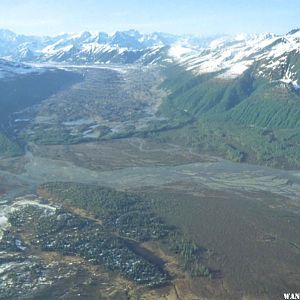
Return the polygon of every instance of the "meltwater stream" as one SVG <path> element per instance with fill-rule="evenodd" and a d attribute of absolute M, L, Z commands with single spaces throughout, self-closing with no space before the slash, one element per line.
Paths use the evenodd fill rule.
<path fill-rule="evenodd" d="M 261 191 L 270 192 L 284 196 L 299 201 L 300 197 L 300 172 L 275 169 L 255 165 L 236 163 L 220 159 L 209 162 L 201 162 L 172 166 L 134 167 L 129 167 L 117 170 L 107 171 L 97 171 L 77 166 L 70 162 L 37 157 L 27 150 L 27 155 L 28 162 L 25 167 L 25 171 L 21 174 L 13 174 L 6 172 L 0 171 L 0 175 L 7 179 L 17 183 L 22 187 L 33 188 L 42 183 L 53 181 L 70 181 L 88 183 L 95 183 L 116 188 L 133 188 L 145 186 L 158 186 L 178 182 L 192 182 L 201 184 L 214 189 L 245 191 Z"/>

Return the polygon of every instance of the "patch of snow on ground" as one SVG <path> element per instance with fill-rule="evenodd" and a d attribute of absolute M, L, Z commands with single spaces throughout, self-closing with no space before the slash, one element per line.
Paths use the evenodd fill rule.
<path fill-rule="evenodd" d="M 10 212 L 10 207 L 5 205 L 0 207 L 0 240 L 2 239 L 3 235 L 3 231 L 5 231 L 9 226 L 10 225 L 8 221 L 8 215 Z"/>
<path fill-rule="evenodd" d="M 13 203 L 13 208 L 15 209 L 19 209 L 17 208 L 30 205 L 33 206 L 37 206 L 44 209 L 52 211 L 54 211 L 57 209 L 54 207 L 46 204 L 42 204 L 34 200 L 29 200 L 22 198 L 24 197 L 18 197 L 20 198 L 16 198 L 17 202 Z"/>
<path fill-rule="evenodd" d="M 11 262 L 9 263 L 5 263 L 0 265 L 0 275 L 4 273 L 10 269 L 14 267 L 15 267 L 16 264 Z"/>
<path fill-rule="evenodd" d="M 31 206 L 36 206 L 43 209 L 48 212 L 54 212 L 57 208 L 50 205 L 40 203 L 33 197 L 26 196 L 24 197 L 20 197 L 16 198 L 16 202 L 10 205 L 6 205 L 0 206 L 0 240 L 2 239 L 3 235 L 3 231 L 4 231 L 8 228 L 9 228 L 10 224 L 8 220 L 9 216 L 12 212 L 17 210 L 22 209 L 22 207 L 30 205 Z"/>

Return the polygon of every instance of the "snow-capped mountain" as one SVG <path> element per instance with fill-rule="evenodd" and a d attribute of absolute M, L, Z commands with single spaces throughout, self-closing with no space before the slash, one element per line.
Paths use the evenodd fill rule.
<path fill-rule="evenodd" d="M 296 29 L 283 36 L 271 34 L 247 35 L 239 35 L 235 37 L 222 37 L 211 42 L 208 47 L 202 48 L 191 48 L 178 43 L 171 46 L 168 53 L 172 57 L 173 61 L 179 64 L 196 75 L 208 73 L 216 73 L 216 77 L 229 79 L 238 77 L 248 70 L 251 70 L 255 76 L 267 78 L 272 81 L 279 81 L 286 84 L 292 85 L 295 89 L 299 89 L 300 80 L 300 71 L 299 67 L 300 57 L 300 30 Z"/>
<path fill-rule="evenodd" d="M 92 63 L 132 63 L 136 62 L 147 63 L 151 63 L 167 57 L 166 49 L 175 43 L 188 44 L 189 46 L 202 47 L 207 46 L 213 39 L 213 37 L 178 36 L 170 34 L 156 32 L 149 34 L 142 34 L 135 30 L 119 31 L 111 35 L 104 32 L 96 32 L 66 33 L 51 37 L 37 37 L 18 35 L 8 30 L 0 30 L 0 57 L 13 61 L 26 62 L 66 62 L 79 64 Z"/>
<path fill-rule="evenodd" d="M 127 64 L 136 63 L 151 64 L 165 62 L 170 62 L 178 64 L 197 75 L 207 73 L 215 73 L 217 78 L 236 78 L 248 70 L 252 70 L 257 77 L 262 77 L 289 85 L 299 90 L 299 73 L 300 31 L 296 29 L 283 36 L 272 34 L 241 34 L 233 37 L 224 35 L 208 37 L 180 36 L 163 33 L 142 34 L 135 30 L 119 31 L 113 34 L 108 34 L 104 32 L 97 32 L 65 33 L 52 37 L 41 37 L 18 35 L 8 30 L 0 30 L 0 57 L 8 60 L 20 62 L 59 62 L 77 64 L 117 63 Z"/>
<path fill-rule="evenodd" d="M 168 51 L 169 59 L 179 66 L 177 74 L 173 75 L 173 81 L 166 87 L 174 90 L 174 94 L 170 96 L 168 104 L 164 103 L 164 109 L 175 116 L 181 115 L 184 120 L 190 116 L 196 119 L 204 116 L 214 122 L 221 122 L 221 127 L 225 124 L 237 126 L 241 125 L 251 128 L 275 128 L 279 129 L 286 128 L 292 129 L 300 126 L 300 30 L 295 29 L 284 35 L 265 34 L 253 35 L 239 35 L 234 37 L 226 36 L 214 40 L 206 47 L 191 47 L 177 43 L 171 45 Z"/>

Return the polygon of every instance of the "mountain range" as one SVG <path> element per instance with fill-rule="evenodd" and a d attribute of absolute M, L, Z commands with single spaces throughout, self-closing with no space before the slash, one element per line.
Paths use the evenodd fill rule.
<path fill-rule="evenodd" d="M 0 29 L 0 299 L 105 299 L 109 300 L 122 299 L 278 299 L 288 291 L 299 291 L 300 247 L 300 30 L 296 29 L 282 35 L 269 33 L 207 36 L 175 35 L 158 32 L 143 34 L 135 30 L 121 31 L 110 34 L 103 32 L 64 33 L 56 36 L 27 36 Z"/>
<path fill-rule="evenodd" d="M 198 37 L 187 35 L 181 36 L 162 33 L 142 34 L 135 30 L 124 31 L 111 34 L 100 32 L 65 33 L 52 37 L 42 37 L 18 35 L 8 30 L 0 30 L 0 77 L 29 73 L 44 72 L 40 66 L 65 64 L 76 65 L 123 64 L 159 65 L 166 78 L 161 87 L 169 92 L 157 112 L 171 120 L 175 128 L 182 127 L 183 129 L 173 131 L 174 138 L 190 145 L 192 140 L 200 147 L 212 146 L 209 150 L 218 148 L 217 154 L 236 160 L 244 160 L 246 156 L 277 166 L 285 165 L 289 167 L 300 165 L 300 134 L 298 130 L 300 126 L 300 29 L 295 29 L 284 35 L 266 34 L 240 34 L 236 36 L 223 35 L 206 37 Z M 190 128 L 182 124 L 193 124 Z"/>
<path fill-rule="evenodd" d="M 66 33 L 51 37 L 42 37 L 18 35 L 8 30 L 0 30 L 0 56 L 9 60 L 27 62 L 66 62 L 79 64 L 92 63 L 133 63 L 139 61 L 147 63 L 151 62 L 160 56 L 160 52 L 166 48 L 179 41 L 184 44 L 185 43 L 196 46 L 205 46 L 215 37 L 202 38 L 190 36 L 178 36 L 170 34 L 162 33 L 142 34 L 135 30 L 119 31 L 111 35 L 104 32 L 96 32 Z"/>
<path fill-rule="evenodd" d="M 18 62 L 90 64 L 113 63 L 121 63 L 125 64 L 136 63 L 151 64 L 169 62 L 175 62 L 197 75 L 207 73 L 217 73 L 218 78 L 236 78 L 255 65 L 256 75 L 286 84 L 299 91 L 298 82 L 299 78 L 296 66 L 298 62 L 297 58 L 300 50 L 300 30 L 295 29 L 285 35 L 265 34 L 242 34 L 235 36 L 224 35 L 205 37 L 197 37 L 189 35 L 181 36 L 163 33 L 142 34 L 135 30 L 119 31 L 110 35 L 104 32 L 96 32 L 66 33 L 51 37 L 17 35 L 13 32 L 8 30 L 0 30 L 0 57 L 6 60 Z"/>

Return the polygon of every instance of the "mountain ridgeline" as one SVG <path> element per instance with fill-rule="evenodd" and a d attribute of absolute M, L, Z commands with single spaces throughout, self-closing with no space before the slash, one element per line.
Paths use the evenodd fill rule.
<path fill-rule="evenodd" d="M 0 30 L 0 55 L 4 60 L 0 61 L 0 78 L 11 78 L 11 69 L 20 70 L 23 84 L 28 76 L 46 76 L 41 70 L 33 75 L 24 63 L 43 63 L 62 64 L 92 65 L 99 64 L 136 65 L 159 68 L 165 79 L 159 88 L 168 92 L 157 112 L 158 116 L 171 120 L 167 130 L 152 131 L 150 136 L 191 146 L 201 151 L 213 153 L 232 160 L 256 162 L 278 167 L 300 168 L 300 160 L 300 30 L 295 29 L 283 36 L 270 34 L 206 37 L 178 36 L 161 33 L 144 34 L 131 30 L 110 35 L 102 32 L 95 33 L 85 32 L 78 34 L 64 34 L 54 37 L 34 37 L 17 35 L 9 31 Z M 12 61 L 20 62 L 11 67 Z M 11 66 L 1 67 L 6 64 Z"/>
<path fill-rule="evenodd" d="M 165 54 L 165 50 L 171 45 L 175 43 L 179 40 L 187 40 L 189 43 L 197 45 L 206 45 L 214 38 L 197 38 L 190 36 L 186 36 L 182 37 L 174 35 L 162 33 L 142 34 L 135 30 L 119 31 L 112 35 L 102 32 L 93 32 L 67 33 L 52 37 L 38 37 L 18 35 L 8 30 L 0 30 L 0 56 L 13 61 L 24 62 L 60 62 L 76 64 L 110 63 L 129 64 L 138 62 L 146 64 L 153 63 L 159 59 L 161 60 Z"/>
<path fill-rule="evenodd" d="M 192 125 L 164 135 L 173 141 L 177 140 L 189 145 L 233 160 L 240 161 L 260 162 L 271 166 L 295 168 L 300 166 L 299 146 L 300 138 L 300 89 L 298 84 L 300 77 L 300 46 L 299 31 L 294 30 L 284 38 L 268 36 L 250 48 L 254 41 L 242 42 L 238 41 L 230 45 L 223 44 L 215 49 L 205 50 L 202 55 L 189 54 L 179 58 L 179 64 L 168 69 L 166 79 L 163 87 L 171 92 L 160 108 L 161 113 L 181 122 L 188 120 L 194 120 Z"/>

